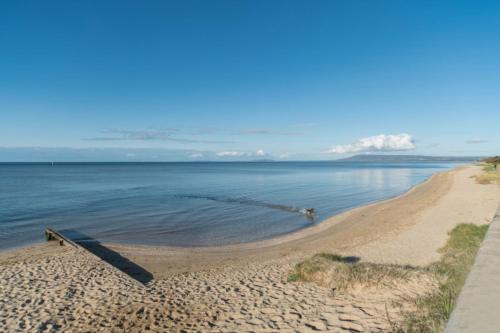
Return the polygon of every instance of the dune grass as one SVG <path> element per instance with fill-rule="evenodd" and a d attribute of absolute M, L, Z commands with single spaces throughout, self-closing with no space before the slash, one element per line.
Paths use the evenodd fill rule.
<path fill-rule="evenodd" d="M 342 290 L 356 285 L 371 286 L 380 286 L 387 282 L 393 282 L 397 279 L 402 280 L 406 280 L 413 274 L 419 271 L 420 269 L 409 266 L 370 263 L 364 262 L 358 262 L 360 258 L 354 257 L 344 257 L 336 254 L 324 253 L 320 253 L 297 264 L 294 271 L 288 276 L 288 281 L 292 282 L 295 281 L 314 282 L 338 290 Z"/>
<path fill-rule="evenodd" d="M 441 259 L 427 267 L 429 271 L 441 277 L 442 282 L 437 290 L 425 297 L 415 300 L 416 310 L 405 315 L 405 321 L 401 324 L 400 332 L 442 332 L 447 322 L 456 303 L 460 291 L 464 284 L 480 245 L 488 229 L 488 225 L 460 224 L 449 233 L 450 237 L 446 245 L 440 251 L 442 255 Z"/>
<path fill-rule="evenodd" d="M 289 281 L 301 281 L 312 282 L 340 290 L 357 285 L 370 286 L 374 287 L 405 280 L 423 274 L 433 276 L 439 283 L 437 287 L 422 297 L 411 300 L 411 310 L 403 310 L 402 319 L 395 323 L 391 322 L 394 332 L 400 333 L 433 332 L 442 332 L 454 307 L 460 291 L 464 283 L 481 242 L 485 235 L 488 225 L 460 224 L 450 231 L 447 243 L 440 251 L 441 255 L 440 260 L 426 267 L 418 267 L 360 262 L 349 257 L 343 257 L 336 254 L 320 253 L 297 264 L 289 277 Z"/>
<path fill-rule="evenodd" d="M 487 163 L 483 164 L 483 171 L 484 171 L 481 175 L 475 176 L 476 182 L 480 184 L 500 184 L 500 163 Z"/>

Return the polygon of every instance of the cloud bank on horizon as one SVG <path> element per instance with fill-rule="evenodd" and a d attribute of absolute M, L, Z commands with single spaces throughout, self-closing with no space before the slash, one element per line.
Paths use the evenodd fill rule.
<path fill-rule="evenodd" d="M 362 138 L 350 144 L 341 145 L 337 145 L 327 151 L 327 153 L 334 154 L 365 153 L 363 152 L 380 152 L 403 151 L 412 150 L 416 148 L 413 137 L 405 133 L 394 135 L 387 135 L 383 134 Z"/>

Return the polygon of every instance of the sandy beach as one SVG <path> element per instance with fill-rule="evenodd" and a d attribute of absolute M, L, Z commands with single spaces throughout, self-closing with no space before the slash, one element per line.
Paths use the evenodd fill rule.
<path fill-rule="evenodd" d="M 490 221 L 500 201 L 500 185 L 478 185 L 473 177 L 482 172 L 480 166 L 466 166 L 449 171 L 435 174 L 428 180 L 399 197 L 357 208 L 331 218 L 313 227 L 288 235 L 259 242 L 220 247 L 190 248 L 135 246 L 104 244 L 115 256 L 128 260 L 145 278 L 142 284 L 117 271 L 94 256 L 67 246 L 61 247 L 52 242 L 0 253 L 0 331 L 39 332 L 69 331 L 132 332 L 152 331 L 161 332 L 300 332 L 317 331 L 340 332 L 388 332 L 391 327 L 390 318 L 398 316 L 397 310 L 387 306 L 390 302 L 425 293 L 436 282 L 423 276 L 415 276 L 405 281 L 382 283 L 381 287 L 361 287 L 343 291 L 336 291 L 310 283 L 286 282 L 294 265 L 302 259 L 320 252 L 329 252 L 358 257 L 363 261 L 379 263 L 394 263 L 421 266 L 439 259 L 438 249 L 446 242 L 447 232 L 460 223 L 484 224 Z"/>

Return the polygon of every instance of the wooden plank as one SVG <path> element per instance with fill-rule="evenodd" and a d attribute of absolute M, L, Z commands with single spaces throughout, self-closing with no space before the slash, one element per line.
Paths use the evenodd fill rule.
<path fill-rule="evenodd" d="M 90 251 L 57 231 L 51 228 L 46 228 L 45 233 L 46 240 L 48 241 L 57 240 L 61 246 L 68 244 L 78 250 L 86 253 L 114 270 L 117 274 L 122 276 L 136 284 L 137 286 L 144 287 L 145 285 L 139 281 L 135 279 L 126 273 Z"/>

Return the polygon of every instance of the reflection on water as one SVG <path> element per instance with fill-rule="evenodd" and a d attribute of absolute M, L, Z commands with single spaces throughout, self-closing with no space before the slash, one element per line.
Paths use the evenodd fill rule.
<path fill-rule="evenodd" d="M 303 228 L 350 208 L 399 194 L 429 177 L 432 173 L 453 166 L 448 164 L 379 164 L 336 162 L 289 162 L 285 163 L 174 163 L 150 164 L 65 164 L 52 166 L 46 165 L 14 165 L 0 164 L 0 249 L 42 240 L 44 226 L 50 226 L 57 229 L 73 229 L 102 241 L 188 246 L 228 244 L 266 239 Z M 315 208 L 314 221 L 304 217 L 304 208 Z"/>
<path fill-rule="evenodd" d="M 412 186 L 411 175 L 411 170 L 407 168 L 397 169 L 385 169 L 377 168 L 375 169 L 367 169 L 357 170 L 356 174 L 360 179 L 360 181 L 370 188 L 377 190 L 384 190 L 388 188 L 396 188 L 401 187 L 408 188 Z"/>

